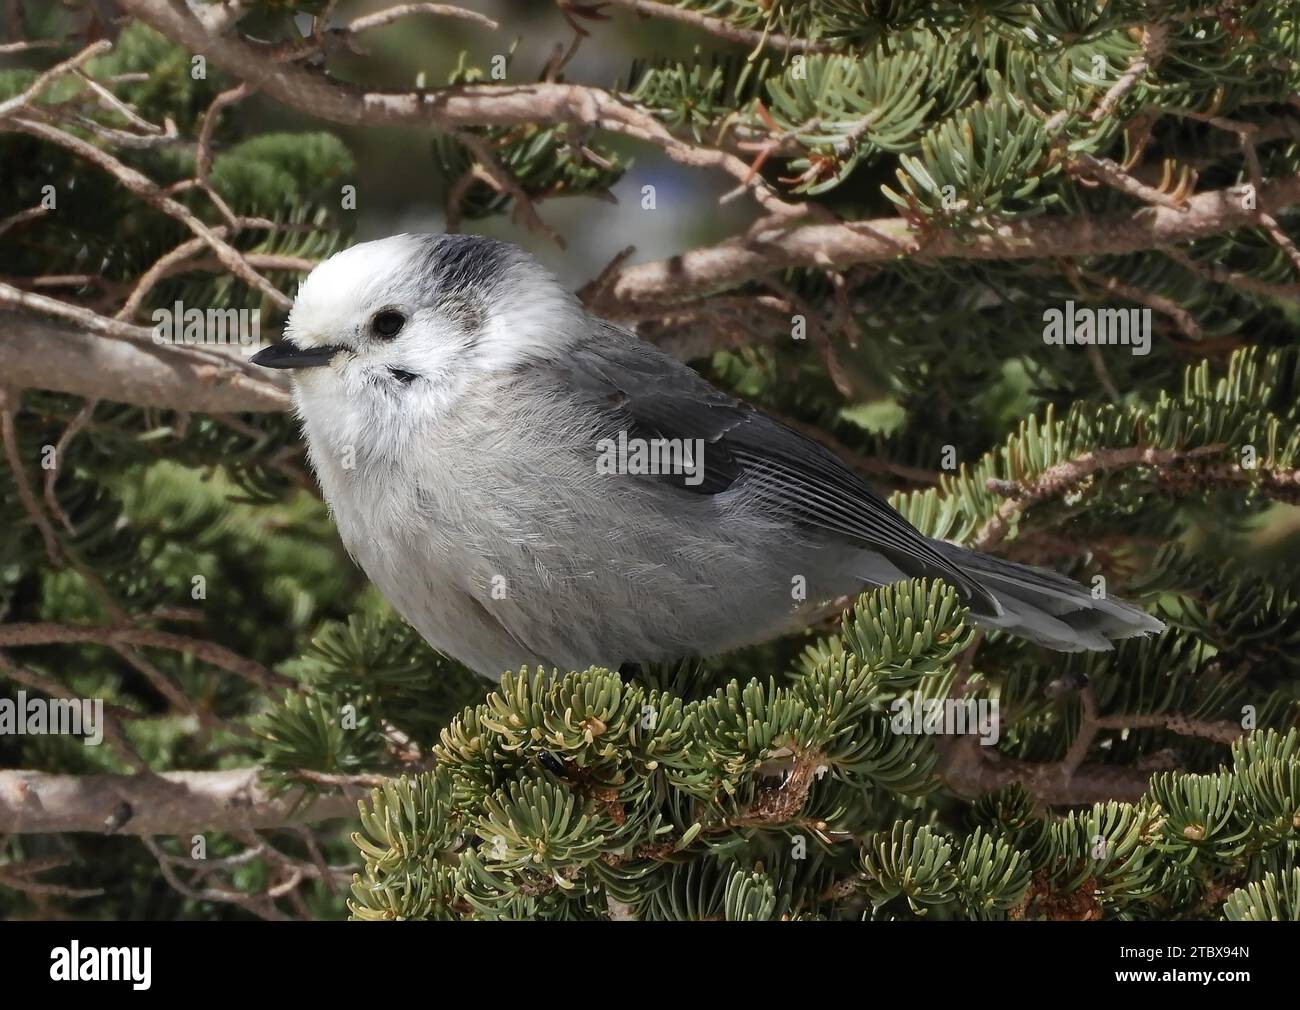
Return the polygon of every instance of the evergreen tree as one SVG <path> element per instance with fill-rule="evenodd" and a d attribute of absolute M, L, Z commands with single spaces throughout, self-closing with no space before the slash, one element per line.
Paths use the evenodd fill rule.
<path fill-rule="evenodd" d="M 47 5 L 5 4 L 0 103 L 0 913 L 34 917 L 1281 919 L 1300 919 L 1300 347 L 1296 329 L 1300 279 L 1300 4 L 1230 0 L 984 0 L 980 3 L 854 0 L 558 0 L 543 27 L 533 5 L 391 7 L 310 0 L 125 0 Z M 628 236 L 672 227 L 674 255 L 592 263 L 582 300 L 839 453 L 922 532 L 1053 569 L 1157 613 L 1168 630 L 1105 653 L 1059 654 L 971 626 L 952 588 L 920 580 L 868 591 L 807 633 L 737 653 L 643 672 L 518 670 L 490 685 L 434 651 L 392 614 L 344 554 L 306 465 L 284 385 L 212 337 L 218 320 L 274 338 L 303 274 L 383 218 L 366 206 L 429 207 L 435 178 L 449 230 L 472 224 L 589 262 L 593 236 L 559 198 L 618 195 Z M 103 745 L 2 721 L 32 701 L 103 700 Z M 159 342 L 157 325 L 178 307 L 200 307 L 199 342 Z M 592 79 L 615 48 L 627 76 Z"/>

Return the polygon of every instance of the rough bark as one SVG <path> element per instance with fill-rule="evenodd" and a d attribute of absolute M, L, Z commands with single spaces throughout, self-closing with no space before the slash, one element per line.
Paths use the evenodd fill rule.
<path fill-rule="evenodd" d="M 65 775 L 23 770 L 0 770 L 0 834 L 83 832 L 101 834 L 150 835 L 199 833 L 209 831 L 237 831 L 309 823 L 356 815 L 358 801 L 367 791 L 361 787 L 350 787 L 312 799 L 296 789 L 273 797 L 257 780 L 259 769 L 247 768 L 223 771 L 146 773 L 127 775 Z"/>

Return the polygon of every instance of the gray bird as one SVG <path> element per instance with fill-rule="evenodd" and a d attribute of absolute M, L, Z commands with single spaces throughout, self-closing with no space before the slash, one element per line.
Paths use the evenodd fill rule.
<path fill-rule="evenodd" d="M 525 665 L 581 670 L 717 654 L 805 627 L 832 600 L 914 577 L 941 578 L 960 594 L 974 621 L 1061 651 L 1109 649 L 1111 640 L 1162 630 L 1161 622 L 1121 600 L 1100 598 L 1055 572 L 1005 561 L 923 536 L 828 450 L 706 382 L 687 366 L 615 325 L 595 318 L 529 254 L 504 242 L 463 235 L 402 235 L 354 246 L 319 265 L 299 288 L 283 341 L 251 359 L 266 367 L 294 369 L 294 398 L 313 466 L 346 548 L 392 605 L 431 645 L 490 678 Z"/>

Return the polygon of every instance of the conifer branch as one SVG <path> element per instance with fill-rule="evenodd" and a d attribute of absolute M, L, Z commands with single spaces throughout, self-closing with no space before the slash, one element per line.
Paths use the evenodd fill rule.
<path fill-rule="evenodd" d="M 959 738 L 942 744 L 945 761 L 941 772 L 944 783 L 958 795 L 974 799 L 1014 786 L 1020 786 L 1042 803 L 1056 807 L 1066 807 L 1111 801 L 1134 802 L 1146 792 L 1152 773 L 1176 767 L 1174 761 L 1162 754 L 1158 760 L 1139 765 L 1080 764 L 1072 769 L 1067 763 L 1039 763 L 1010 758 L 980 747 L 974 738 Z"/>
<path fill-rule="evenodd" d="M 126 865 L 167 883 L 149 897 L 280 920 L 309 918 L 328 902 L 360 919 L 831 919 L 1299 918 L 1296 565 L 1256 571 L 1194 532 L 1232 533 L 1263 554 L 1291 550 L 1285 521 L 1259 532 L 1213 513 L 1275 518 L 1272 502 L 1300 502 L 1299 370 L 1290 309 L 1300 291 L 1300 190 L 1294 12 L 1275 5 L 989 4 L 975 24 L 962 4 L 755 3 L 702 0 L 558 1 L 568 32 L 528 69 L 513 48 L 488 69 L 463 52 L 443 87 L 371 87 L 358 57 L 442 17 L 510 34 L 510 26 L 451 5 L 393 2 L 332 24 L 333 1 L 304 21 L 279 2 L 123 0 L 110 45 L 92 12 L 76 36 L 0 46 L 33 55 L 0 94 L 0 146 L 15 169 L 15 206 L 0 216 L 1 511 L 14 531 L 0 601 L 0 681 L 23 689 L 32 707 L 102 699 L 104 742 L 91 761 L 135 774 L 90 774 L 73 732 L 17 741 L 23 770 L 0 772 L 0 881 L 23 914 L 94 899 L 98 914 L 140 910 L 107 883 Z M 567 196 L 610 199 L 636 151 L 674 162 L 715 194 L 647 191 L 622 221 L 677 225 L 709 200 L 732 230 L 639 264 L 626 248 L 578 294 L 593 314 L 624 322 L 727 388 L 896 491 L 889 502 L 921 535 L 1041 565 L 1158 615 L 1165 631 L 1096 652 L 1052 654 L 1002 631 L 978 632 L 958 593 L 940 581 L 908 580 L 830 601 L 799 600 L 801 573 L 786 588 L 809 635 L 725 656 L 663 668 L 522 671 L 489 688 L 398 620 L 368 607 L 302 463 L 284 373 L 254 368 L 219 335 L 196 347 L 141 324 L 165 302 L 262 315 L 287 305 L 289 284 L 376 222 L 349 147 L 357 128 L 400 126 L 427 140 L 447 194 L 448 230 L 503 212 L 548 242 L 564 239 L 537 211 Z M 573 57 L 615 8 L 678 26 L 670 36 L 720 44 L 717 58 L 661 52 L 617 81 L 575 82 Z M 86 832 L 70 866 L 27 856 L 26 833 Z M 216 851 L 196 859 L 185 835 L 213 833 Z M 383 73 L 418 69 L 386 47 Z M 120 226 L 140 212 L 163 231 Z M 1064 329 L 1040 325 L 1068 301 Z"/>
<path fill-rule="evenodd" d="M 991 484 L 989 489 L 1008 498 L 969 542 L 977 549 L 985 550 L 999 543 L 1009 531 L 1014 518 L 1031 506 L 1062 497 L 1076 490 L 1087 479 L 1105 470 L 1124 468 L 1142 465 L 1158 468 L 1168 468 L 1186 461 L 1221 454 L 1225 449 L 1224 445 L 1210 445 L 1188 450 L 1165 450 L 1147 447 L 1127 449 L 1100 449 L 1050 467 L 1030 483 Z"/>

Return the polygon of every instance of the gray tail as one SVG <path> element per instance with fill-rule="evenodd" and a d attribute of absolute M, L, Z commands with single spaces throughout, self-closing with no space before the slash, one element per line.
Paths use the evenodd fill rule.
<path fill-rule="evenodd" d="M 975 624 L 996 628 L 1061 652 L 1112 650 L 1112 641 L 1165 630 L 1163 622 L 1117 598 L 1096 598 L 1087 588 L 1051 570 L 1011 562 L 935 540 L 936 547 L 962 572 L 992 595 L 1002 612 L 994 614 L 981 607 L 973 607 L 970 617 Z"/>

